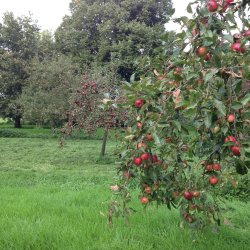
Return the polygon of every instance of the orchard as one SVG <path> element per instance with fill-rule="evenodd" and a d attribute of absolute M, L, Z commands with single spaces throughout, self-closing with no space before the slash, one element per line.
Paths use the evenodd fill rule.
<path fill-rule="evenodd" d="M 170 209 L 175 208 L 180 210 L 181 219 L 186 223 L 195 227 L 200 228 L 211 223 L 220 225 L 221 219 L 219 190 L 228 183 L 234 183 L 238 175 L 246 174 L 250 165 L 249 115 L 250 101 L 249 87 L 250 71 L 250 50 L 249 46 L 250 28 L 245 1 L 221 0 L 198 0 L 188 5 L 187 9 L 193 18 L 182 17 L 177 20 L 182 26 L 183 31 L 177 35 L 175 48 L 171 56 L 155 64 L 151 63 L 150 67 L 152 74 L 141 76 L 139 81 L 133 80 L 126 85 L 127 108 L 131 111 L 130 119 L 127 125 L 127 133 L 120 150 L 120 163 L 118 169 L 119 178 L 118 187 L 114 192 L 116 199 L 112 200 L 109 210 L 109 220 L 112 224 L 112 215 L 121 214 L 126 217 L 130 214 L 131 210 L 128 205 L 133 195 L 138 196 L 138 202 L 145 206 L 152 204 L 165 205 Z M 135 183 L 140 191 L 136 195 L 133 189 Z"/>

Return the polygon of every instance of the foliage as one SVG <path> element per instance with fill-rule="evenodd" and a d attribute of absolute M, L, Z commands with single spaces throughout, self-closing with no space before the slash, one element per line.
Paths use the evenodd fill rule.
<path fill-rule="evenodd" d="M 211 12 L 208 8 L 207 1 L 196 1 L 188 6 L 188 12 L 196 11 L 192 19 L 184 17 L 177 19 L 186 29 L 177 35 L 177 45 L 172 56 L 166 59 L 165 63 L 153 71 L 155 76 L 142 76 L 140 81 L 133 81 L 127 84 L 127 103 L 131 110 L 132 121 L 129 125 L 126 138 L 120 153 L 121 163 L 118 169 L 120 181 L 114 191 L 115 194 L 121 194 L 122 202 L 112 201 L 109 212 L 110 223 L 114 214 L 122 214 L 127 217 L 131 210 L 127 205 L 131 198 L 130 188 L 134 178 L 139 182 L 140 194 L 140 202 L 146 206 L 151 202 L 155 201 L 158 205 L 165 204 L 169 209 L 180 207 L 181 218 L 193 228 L 200 228 L 210 223 L 221 224 L 221 218 L 218 195 L 221 188 L 229 182 L 235 185 L 234 174 L 247 174 L 250 160 L 249 129 L 249 106 L 250 96 L 244 85 L 250 78 L 250 70 L 248 66 L 250 61 L 248 36 L 244 35 L 250 27 L 245 15 L 245 10 L 241 3 L 230 3 L 225 6 L 222 1 L 218 6 L 218 10 Z M 241 31 L 236 22 L 236 15 L 240 16 L 243 24 Z M 234 30 L 240 33 L 233 36 Z M 240 46 L 235 49 L 234 43 Z"/>
<path fill-rule="evenodd" d="M 74 91 L 80 79 L 80 69 L 74 64 L 70 58 L 62 55 L 54 55 L 56 56 L 45 58 L 41 62 L 37 59 L 33 60 L 29 78 L 26 85 L 23 90 L 22 96 L 19 100 L 20 105 L 22 105 L 24 109 L 24 119 L 34 124 L 43 125 L 48 125 L 52 127 L 57 127 L 63 124 L 68 118 L 68 111 L 70 106 L 69 99 L 71 95 Z"/>
<path fill-rule="evenodd" d="M 97 0 L 93 1 L 81 0 L 81 1 L 71 1 L 71 16 L 65 17 L 63 22 L 55 33 L 56 43 L 58 50 L 63 53 L 72 55 L 80 65 L 90 64 L 94 62 L 100 65 L 104 65 L 110 62 L 117 67 L 117 73 L 123 78 L 129 78 L 134 68 L 133 61 L 139 57 L 152 55 L 153 49 L 161 45 L 160 35 L 164 30 L 164 23 L 168 20 L 170 15 L 173 13 L 171 1 L 167 0 L 160 1 L 150 0 L 142 0 L 138 1 L 126 0 L 113 1 L 115 0 L 101 1 Z"/>
<path fill-rule="evenodd" d="M 15 120 L 15 126 L 20 127 L 20 119 L 22 115 L 22 108 L 16 101 L 21 92 L 26 79 L 28 78 L 28 67 L 31 60 L 35 55 L 37 50 L 36 35 L 38 31 L 38 27 L 34 22 L 31 17 L 20 17 L 15 19 L 13 13 L 5 13 L 2 24 L 0 24 L 0 79 L 1 83 L 0 88 L 0 111 L 1 116 L 11 118 Z"/>

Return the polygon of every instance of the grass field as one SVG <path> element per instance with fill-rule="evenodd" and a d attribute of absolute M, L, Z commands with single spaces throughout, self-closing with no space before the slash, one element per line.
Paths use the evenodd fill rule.
<path fill-rule="evenodd" d="M 230 226 L 222 225 L 219 234 L 212 233 L 210 228 L 193 234 L 189 229 L 180 229 L 178 211 L 169 211 L 163 207 L 157 208 L 152 206 L 145 212 L 137 200 L 136 195 L 132 205 L 136 208 L 137 212 L 131 216 L 129 225 L 125 224 L 123 219 L 114 220 L 113 228 L 108 226 L 106 215 L 108 202 L 111 196 L 109 185 L 114 183 L 115 167 L 115 159 L 112 153 L 115 147 L 115 141 L 109 141 L 107 149 L 107 157 L 105 161 L 98 161 L 101 140 L 69 140 L 63 149 L 58 147 L 58 140 L 52 137 L 44 138 L 36 138 L 32 135 L 32 138 L 0 138 L 0 195 L 1 199 L 0 214 L 0 249 L 69 249 L 124 250 L 146 250 L 150 249 L 173 250 L 205 249 L 212 250 L 249 249 L 250 243 L 250 204 L 237 201 L 226 201 L 224 216 L 231 222 Z M 49 134 L 49 131 L 39 131 L 43 133 Z"/>

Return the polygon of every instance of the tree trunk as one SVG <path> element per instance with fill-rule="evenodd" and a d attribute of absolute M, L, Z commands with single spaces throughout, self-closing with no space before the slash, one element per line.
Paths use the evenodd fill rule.
<path fill-rule="evenodd" d="M 22 117 L 18 116 L 14 118 L 14 127 L 17 128 L 21 128 L 21 118 Z"/>
<path fill-rule="evenodd" d="M 109 131 L 108 127 L 105 127 L 104 132 L 102 143 L 101 151 L 100 156 L 100 157 L 104 157 L 105 153 L 106 145 L 108 134 L 108 129 Z"/>

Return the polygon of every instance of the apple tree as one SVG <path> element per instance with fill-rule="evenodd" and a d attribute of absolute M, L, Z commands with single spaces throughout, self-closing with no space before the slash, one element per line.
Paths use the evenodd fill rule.
<path fill-rule="evenodd" d="M 110 128 L 122 127 L 127 117 L 127 110 L 120 107 L 124 100 L 120 93 L 115 75 L 110 72 L 108 74 L 105 68 L 101 69 L 106 72 L 105 77 L 100 70 L 90 70 L 90 72 L 82 76 L 82 80 L 71 96 L 70 101 L 70 107 L 67 115 L 69 120 L 61 131 L 64 136 L 72 133 L 75 128 L 78 132 L 82 131 L 89 135 L 95 133 L 98 128 L 103 128 L 103 139 L 100 156 L 103 157 L 105 153 L 106 144 Z"/>
<path fill-rule="evenodd" d="M 183 28 L 176 38 L 176 45 L 170 57 L 161 59 L 161 63 L 150 65 L 152 73 L 126 85 L 127 106 L 131 112 L 126 137 L 122 143 L 120 155 L 120 164 L 118 168 L 119 178 L 117 185 L 112 187 L 116 198 L 121 196 L 121 200 L 113 199 L 109 208 L 109 220 L 111 224 L 113 214 L 121 214 L 126 217 L 132 210 L 127 206 L 131 198 L 131 188 L 137 183 L 140 191 L 138 201 L 146 206 L 152 202 L 165 205 L 169 208 L 179 208 L 182 220 L 194 228 L 198 228 L 211 223 L 220 225 L 220 215 L 219 190 L 226 184 L 236 185 L 235 179 L 238 174 L 247 174 L 250 165 L 249 124 L 249 107 L 250 51 L 249 47 L 250 33 L 250 24 L 246 17 L 246 12 L 249 7 L 245 2 L 228 0 L 198 0 L 188 5 L 187 11 L 192 14 L 192 18 L 182 17 L 175 20 L 181 24 Z"/>

